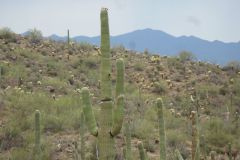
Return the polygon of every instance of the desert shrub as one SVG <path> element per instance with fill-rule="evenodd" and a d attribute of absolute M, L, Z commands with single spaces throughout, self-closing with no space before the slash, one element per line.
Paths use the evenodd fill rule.
<path fill-rule="evenodd" d="M 240 61 L 232 61 L 228 63 L 226 67 L 233 69 L 231 70 L 239 71 L 240 69 Z"/>
<path fill-rule="evenodd" d="M 218 147 L 223 147 L 230 142 L 232 142 L 233 138 L 229 131 L 229 126 L 226 128 L 222 119 L 218 118 L 214 118 L 205 124 L 206 134 L 206 140 L 207 144 L 212 145 Z"/>
<path fill-rule="evenodd" d="M 154 127 L 153 123 L 150 122 L 144 119 L 140 120 L 142 119 L 138 119 L 133 121 L 132 133 L 132 137 L 134 137 L 145 140 L 145 139 L 149 139 L 150 137 L 154 137 L 153 134 L 155 134 L 151 131 L 154 131 Z"/>
<path fill-rule="evenodd" d="M 240 79 L 234 79 L 233 87 L 232 88 L 234 89 L 232 90 L 235 95 L 240 95 Z"/>
<path fill-rule="evenodd" d="M 93 47 L 90 43 L 86 42 L 81 42 L 76 45 L 82 50 L 85 51 L 92 51 L 93 49 Z"/>
<path fill-rule="evenodd" d="M 29 159 L 30 155 L 29 156 L 29 151 L 25 148 L 17 148 L 13 150 L 11 154 L 11 160 L 26 159 L 26 160 Z"/>
<path fill-rule="evenodd" d="M 156 149 L 154 140 L 146 139 L 148 140 L 143 141 L 144 147 L 145 148 L 147 152 L 151 152 L 154 153 Z"/>
<path fill-rule="evenodd" d="M 165 81 L 158 81 L 160 82 L 155 82 L 153 85 L 153 90 L 151 90 L 155 93 L 162 94 L 166 93 L 167 89 L 167 85 Z"/>
<path fill-rule="evenodd" d="M 0 39 L 5 39 L 9 41 L 10 42 L 15 42 L 16 41 L 16 37 L 15 33 L 12 32 L 9 28 L 5 27 L 3 28 L 1 28 L 0 31 Z"/>
<path fill-rule="evenodd" d="M 137 71 L 143 71 L 144 69 L 144 64 L 140 62 L 138 62 L 134 64 L 134 70 Z"/>
<path fill-rule="evenodd" d="M 179 58 L 181 62 L 191 61 L 196 59 L 195 55 L 193 53 L 185 51 L 183 51 L 179 53 L 178 58 Z"/>
<path fill-rule="evenodd" d="M 58 117 L 54 115 L 47 115 L 44 119 L 44 131 L 49 131 L 55 133 L 63 130 L 63 119 L 61 119 Z"/>
<path fill-rule="evenodd" d="M 118 45 L 114 46 L 112 49 L 111 47 L 111 51 L 117 53 L 117 52 L 124 53 L 125 51 L 125 47 L 122 45 Z"/>
<path fill-rule="evenodd" d="M 98 64 L 96 57 L 90 56 L 92 57 L 88 57 L 84 59 L 84 62 L 87 68 L 88 67 L 90 69 L 96 69 Z"/>
<path fill-rule="evenodd" d="M 32 43 L 37 43 L 41 42 L 43 38 L 42 33 L 41 31 L 36 29 L 35 27 L 34 29 L 30 29 L 27 33 L 26 37 L 29 38 Z"/>
<path fill-rule="evenodd" d="M 179 132 L 179 129 L 175 130 L 167 130 L 167 134 L 166 132 L 167 138 L 167 145 L 172 148 L 178 148 L 178 146 L 184 145 L 184 141 L 185 143 L 187 139 L 187 135 L 183 134 L 180 130 Z"/>
<path fill-rule="evenodd" d="M 149 55 L 150 54 L 147 48 L 146 47 L 143 53 L 145 55 Z"/>

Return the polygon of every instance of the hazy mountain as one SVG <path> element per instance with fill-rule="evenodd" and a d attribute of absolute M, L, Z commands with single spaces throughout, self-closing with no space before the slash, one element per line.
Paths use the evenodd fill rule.
<path fill-rule="evenodd" d="M 231 61 L 236 60 L 240 60 L 240 42 L 234 43 L 226 43 L 219 41 L 209 41 L 205 40 L 192 36 L 184 36 L 176 37 L 161 31 L 157 30 L 147 29 L 142 30 L 138 30 L 128 33 L 116 36 L 111 36 L 111 45 L 113 46 L 120 45 L 124 45 L 126 48 L 138 51 L 143 51 L 147 48 L 150 51 L 162 55 L 175 55 L 184 50 L 192 52 L 196 55 L 197 59 L 207 61 L 214 63 L 225 64 Z M 100 36 L 93 37 L 81 36 L 77 36 L 72 38 L 78 42 L 87 42 L 92 44 L 99 45 L 100 41 Z M 60 37 L 56 35 L 53 35 L 49 37 L 55 40 L 66 40 L 66 37 Z"/>

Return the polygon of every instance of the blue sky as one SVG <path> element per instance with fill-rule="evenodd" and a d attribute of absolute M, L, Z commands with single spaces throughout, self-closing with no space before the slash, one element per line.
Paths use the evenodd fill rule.
<path fill-rule="evenodd" d="M 35 27 L 41 31 L 45 37 L 54 33 L 62 36 L 66 35 L 66 31 L 69 27 L 71 36 L 81 35 L 94 36 L 99 35 L 100 30 L 99 19 L 99 14 L 101 6 L 109 8 L 110 31 L 111 35 L 117 35 L 139 29 L 150 28 L 164 31 L 175 36 L 188 35 L 186 36 L 193 35 L 208 40 L 219 40 L 227 42 L 235 42 L 240 41 L 240 0 L 0 0 L 0 27 L 10 27 L 14 32 L 21 33 L 27 30 Z"/>

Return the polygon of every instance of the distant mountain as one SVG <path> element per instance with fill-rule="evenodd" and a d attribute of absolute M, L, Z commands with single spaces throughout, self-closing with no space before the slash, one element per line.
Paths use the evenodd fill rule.
<path fill-rule="evenodd" d="M 111 36 L 111 45 L 114 46 L 119 45 L 123 45 L 124 47 L 132 50 L 141 51 L 141 52 L 147 49 L 152 52 L 162 55 L 167 55 L 169 56 L 176 55 L 183 50 L 193 52 L 191 53 L 195 54 L 198 60 L 207 61 L 224 65 L 230 61 L 239 60 L 240 62 L 240 42 L 234 43 L 226 43 L 219 41 L 209 41 L 205 40 L 192 36 L 184 36 L 176 37 L 161 31 L 157 30 L 147 29 L 142 30 L 138 30 L 128 33 L 116 36 Z M 78 42 L 87 42 L 92 44 L 99 45 L 100 43 L 100 36 L 93 37 L 81 36 L 77 36 L 72 38 Z M 56 35 L 49 36 L 50 38 L 55 40 L 59 40 L 63 41 L 66 40 L 66 37 L 60 37 Z"/>

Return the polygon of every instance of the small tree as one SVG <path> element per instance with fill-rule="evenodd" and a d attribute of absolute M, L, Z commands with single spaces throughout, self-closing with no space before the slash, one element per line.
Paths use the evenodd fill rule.
<path fill-rule="evenodd" d="M 196 56 L 192 53 L 187 51 L 183 51 L 179 53 L 178 58 L 181 59 L 179 60 L 183 62 L 195 60 L 196 58 Z"/>
<path fill-rule="evenodd" d="M 42 33 L 41 31 L 36 29 L 35 27 L 34 29 L 30 29 L 28 32 L 27 36 L 30 40 L 32 43 L 37 43 L 41 42 L 43 38 Z"/>
<path fill-rule="evenodd" d="M 2 27 L 4 28 L 0 28 L 0 39 L 5 39 L 9 41 L 13 41 L 11 42 L 16 41 L 16 36 L 14 32 L 12 31 L 11 30 L 11 29 L 7 27 Z"/>
<path fill-rule="evenodd" d="M 227 66 L 232 68 L 232 70 L 234 70 L 239 71 L 240 69 L 240 61 L 232 61 L 228 63 Z"/>

